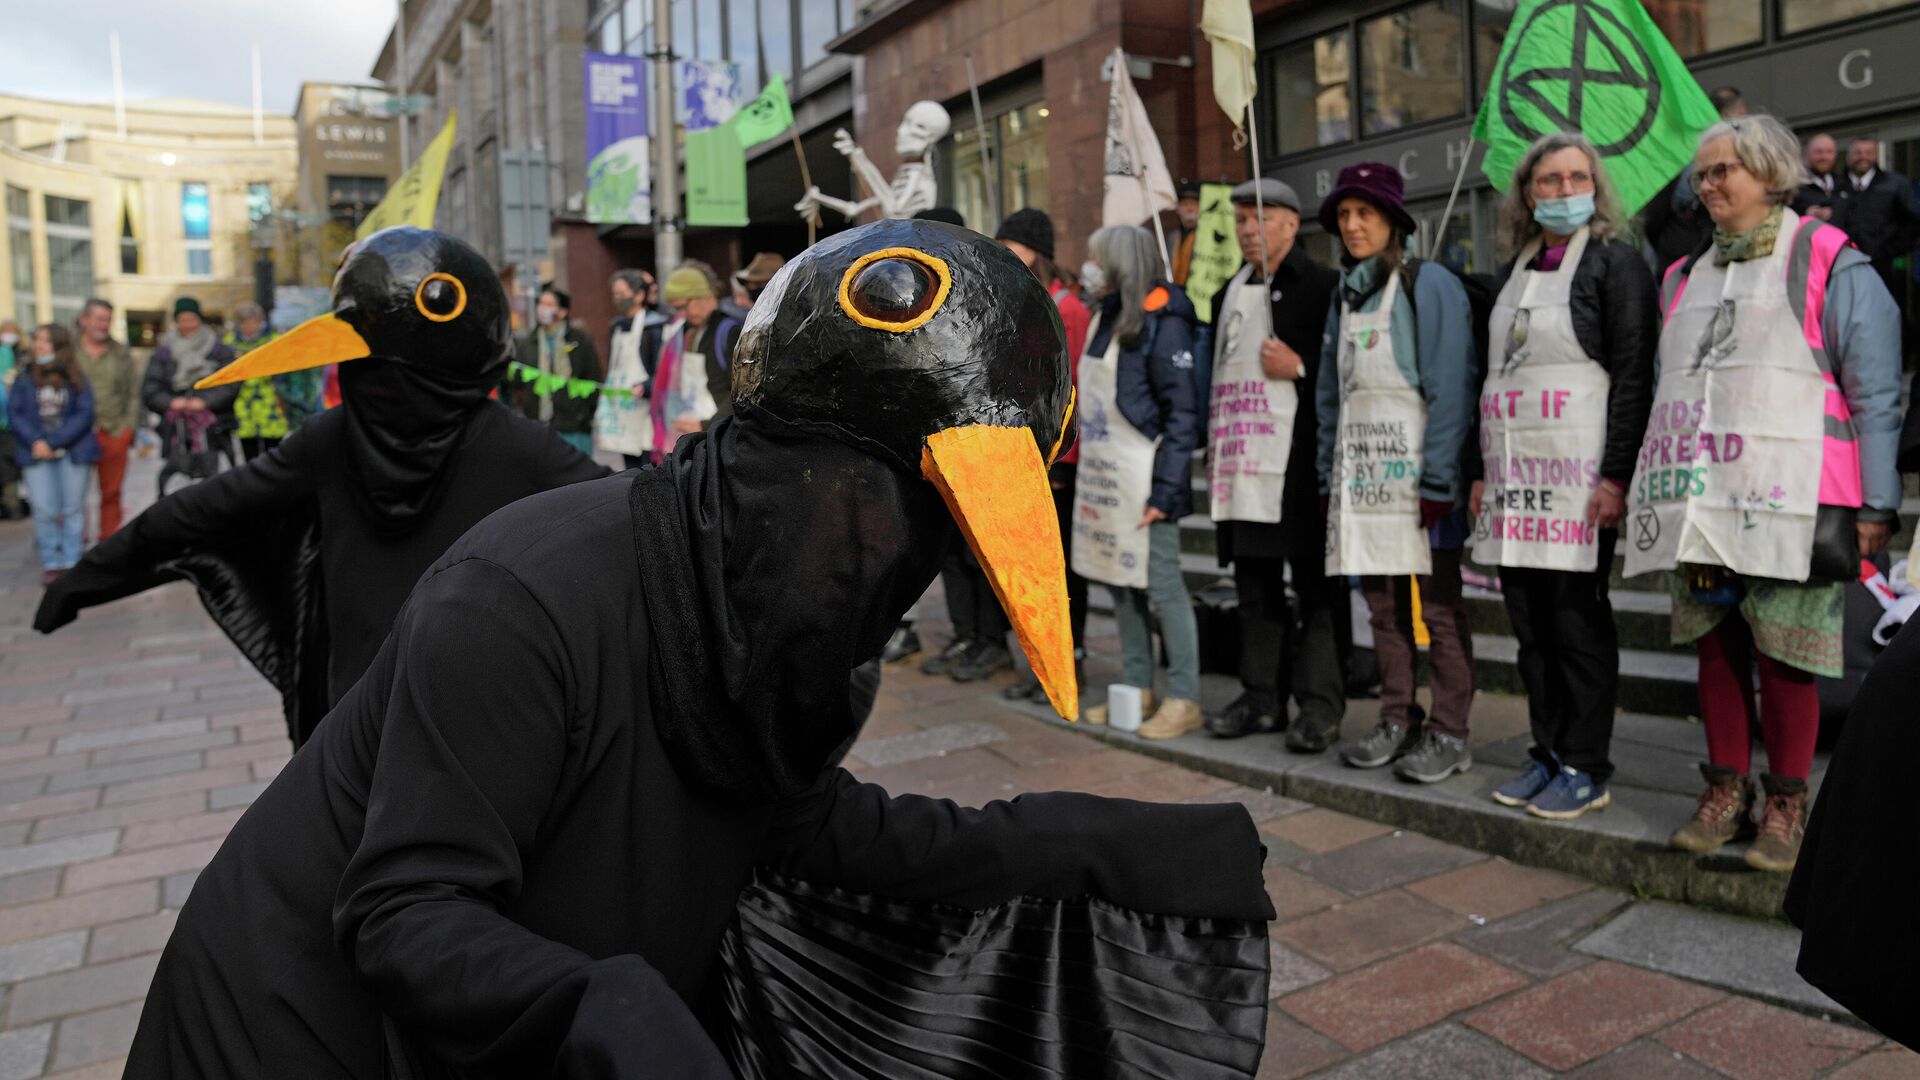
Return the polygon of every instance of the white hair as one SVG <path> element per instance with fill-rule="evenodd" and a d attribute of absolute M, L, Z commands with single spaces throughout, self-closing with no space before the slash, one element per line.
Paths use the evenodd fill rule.
<path fill-rule="evenodd" d="M 1777 203 L 1786 203 L 1801 185 L 1810 182 L 1810 176 L 1802 156 L 1799 140 L 1785 124 L 1770 115 L 1756 113 L 1725 119 L 1708 128 L 1700 137 L 1698 147 L 1702 148 L 1719 139 L 1728 139 L 1743 167 L 1765 185 L 1772 200 Z"/>

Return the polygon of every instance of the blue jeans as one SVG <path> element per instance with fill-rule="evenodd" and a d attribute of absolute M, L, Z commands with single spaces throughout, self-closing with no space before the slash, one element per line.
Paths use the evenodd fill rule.
<path fill-rule="evenodd" d="M 587 457 L 592 458 L 594 454 L 594 448 L 593 435 L 589 432 L 559 432 L 554 432 L 563 440 Z"/>
<path fill-rule="evenodd" d="M 1160 629 L 1169 661 L 1168 698 L 1199 700 L 1199 660 L 1197 628 L 1185 582 L 1181 573 L 1179 527 L 1174 521 L 1153 522 L 1149 527 L 1148 586 L 1146 590 L 1110 586 L 1122 645 L 1125 684 L 1145 688 L 1152 688 L 1154 667 L 1151 638 L 1149 605 L 1158 611 Z"/>
<path fill-rule="evenodd" d="M 87 510 L 85 500 L 91 465 L 76 463 L 65 457 L 31 463 L 24 471 L 31 502 L 35 536 L 43 567 L 49 570 L 63 570 L 74 565 L 81 555 Z"/>

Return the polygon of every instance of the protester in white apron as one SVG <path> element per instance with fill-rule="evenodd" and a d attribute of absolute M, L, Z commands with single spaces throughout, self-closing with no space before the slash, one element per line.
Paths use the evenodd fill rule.
<path fill-rule="evenodd" d="M 1288 747 L 1302 752 L 1321 753 L 1335 742 L 1345 710 L 1344 670 L 1351 639 L 1351 617 L 1345 580 L 1325 574 L 1325 520 L 1318 500 L 1316 398 L 1321 339 L 1340 279 L 1339 272 L 1314 262 L 1296 242 L 1301 206 L 1295 190 L 1276 179 L 1243 182 L 1232 191 L 1238 241 L 1246 264 L 1211 300 L 1213 317 L 1201 336 L 1213 358 L 1208 430 L 1210 501 L 1220 563 L 1232 566 L 1237 596 L 1242 694 L 1221 713 L 1208 718 L 1208 731 L 1223 739 L 1285 729 Z M 1288 723 L 1287 697 L 1298 702 L 1299 716 Z"/>
<path fill-rule="evenodd" d="M 1471 637 L 1461 599 L 1460 552 L 1469 529 L 1462 463 L 1476 403 L 1479 376 L 1471 305 L 1463 284 L 1447 268 L 1405 260 L 1402 249 L 1415 224 L 1403 205 L 1403 178 L 1391 165 L 1369 162 L 1346 167 L 1320 209 L 1320 223 L 1343 242 L 1347 271 L 1327 324 L 1316 391 L 1320 419 L 1317 464 L 1320 488 L 1329 498 L 1325 553 L 1328 574 L 1361 576 L 1382 677 L 1380 723 L 1370 734 L 1342 748 L 1342 758 L 1354 767 L 1373 768 L 1396 762 L 1395 774 L 1417 782 L 1435 783 L 1472 766 L 1466 743 L 1473 692 Z M 1408 575 L 1416 575 L 1429 638 L 1431 716 L 1415 702 L 1415 646 Z"/>
<path fill-rule="evenodd" d="M 620 454 L 628 468 L 638 467 L 652 448 L 653 430 L 646 397 L 647 386 L 659 357 L 664 318 L 642 305 L 654 282 L 642 269 L 621 269 L 610 276 L 610 297 L 615 314 L 610 330 L 606 384 L 613 388 L 630 390 L 632 397 L 605 394 L 595 415 L 595 443 L 598 449 Z"/>
<path fill-rule="evenodd" d="M 659 463 L 682 435 L 699 431 L 716 419 L 731 413 L 730 370 L 731 356 L 741 325 L 740 321 L 719 311 L 719 280 L 704 263 L 688 260 L 667 277 L 666 298 L 676 321 L 666 328 L 664 342 L 650 392 L 649 407 L 655 437 L 650 454 Z"/>
<path fill-rule="evenodd" d="M 1748 115 L 1717 124 L 1702 135 L 1691 178 L 1716 226 L 1711 247 L 1669 268 L 1663 279 L 1659 385 L 1628 500 L 1626 573 L 1679 569 L 1673 588 L 1673 642 L 1698 646 L 1701 714 L 1708 745 L 1707 784 L 1693 818 L 1672 836 L 1674 847 L 1699 853 L 1759 831 L 1745 861 L 1759 870 L 1782 871 L 1794 866 L 1803 834 L 1809 772 L 1820 720 L 1815 676 L 1842 674 L 1843 586 L 1858 574 L 1859 559 L 1884 549 L 1894 527 L 1902 492 L 1894 460 L 1900 425 L 1900 324 L 1898 310 L 1866 258 L 1833 226 L 1802 219 L 1784 205 L 1806 177 L 1794 135 L 1772 116 Z M 1759 719 L 1769 767 L 1757 795 L 1749 774 L 1756 665 L 1759 678 Z"/>
<path fill-rule="evenodd" d="M 1660 319 L 1654 281 L 1638 248 L 1620 240 L 1622 210 L 1594 146 L 1580 133 L 1554 133 L 1537 140 L 1518 163 L 1500 219 L 1500 241 L 1510 258 L 1489 328 L 1489 367 L 1478 407 L 1480 467 L 1469 501 L 1476 561 L 1498 569 L 1528 700 L 1533 745 L 1525 769 L 1493 791 L 1494 800 L 1549 819 L 1569 819 L 1610 804 L 1610 742 L 1618 693 L 1619 651 L 1608 586 L 1620 521 L 1649 412 Z"/>
<path fill-rule="evenodd" d="M 1074 571 L 1111 589 L 1122 646 L 1125 683 L 1143 690 L 1143 713 L 1153 699 L 1152 622 L 1157 620 L 1169 662 L 1168 695 L 1139 731 L 1147 739 L 1169 739 L 1200 728 L 1198 635 L 1190 599 L 1181 572 L 1178 521 L 1192 510 L 1190 467 L 1202 420 L 1193 373 L 1194 310 L 1182 290 L 1157 276 L 1162 257 L 1151 234 L 1136 226 L 1111 226 L 1094 232 L 1088 248 L 1105 284 L 1078 370 L 1076 416 L 1081 449 L 1069 560 Z M 1085 710 L 1088 723 L 1105 724 L 1109 709 L 1104 703 Z"/>

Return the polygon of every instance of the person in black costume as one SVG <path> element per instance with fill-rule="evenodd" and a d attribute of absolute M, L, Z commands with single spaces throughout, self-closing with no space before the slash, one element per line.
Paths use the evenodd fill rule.
<path fill-rule="evenodd" d="M 351 248 L 335 278 L 333 310 L 248 354 L 200 383 L 208 387 L 315 366 L 313 356 L 339 361 L 344 406 L 317 415 L 274 451 L 163 499 L 95 548 L 48 589 L 35 616 L 35 628 L 48 634 L 72 621 L 81 610 L 182 578 L 193 580 L 210 615 L 283 696 L 291 738 L 297 747 L 366 669 L 416 581 L 457 538 L 491 512 L 525 496 L 609 473 L 540 425 L 487 400 L 507 362 L 510 338 L 507 298 L 490 264 L 470 246 L 445 234 L 401 226 L 374 233 Z"/>
<path fill-rule="evenodd" d="M 1252 1076 L 1263 1044 L 1269 961 L 1260 841 L 1240 805 L 1151 806 L 1074 794 L 1029 795 L 976 810 L 863 785 L 822 763 L 851 733 L 847 671 L 875 653 L 936 572 L 956 520 L 991 577 L 1057 710 L 1076 710 L 1064 572 L 1045 468 L 1066 438 L 1070 401 L 1061 329 L 1047 293 L 1015 257 L 983 236 L 931 222 L 882 221 L 823 240 L 776 275 L 741 335 L 733 415 L 681 441 L 664 465 L 544 493 L 497 512 L 456 543 L 422 579 L 370 669 L 243 817 L 199 879 L 160 961 L 128 1062 L 128 1076 L 901 1077 Z"/>

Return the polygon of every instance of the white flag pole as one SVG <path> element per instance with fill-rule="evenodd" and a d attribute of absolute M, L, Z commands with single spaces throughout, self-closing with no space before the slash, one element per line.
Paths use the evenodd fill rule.
<path fill-rule="evenodd" d="M 1246 110 L 1246 124 L 1249 140 L 1257 219 L 1260 226 L 1258 230 L 1260 263 L 1259 267 L 1263 288 L 1268 294 L 1268 302 L 1258 305 L 1266 316 L 1268 338 L 1274 337 L 1271 303 L 1272 287 L 1268 253 L 1265 236 L 1264 202 L 1262 192 L 1263 174 L 1261 170 L 1258 146 L 1256 115 L 1253 108 L 1253 98 L 1249 98 Z"/>
<path fill-rule="evenodd" d="M 1450 220 L 1452 211 L 1460 192 L 1464 176 L 1471 158 L 1472 136 L 1465 139 L 1465 147 L 1451 192 L 1436 233 L 1426 255 L 1429 260 L 1433 258 Z"/>

